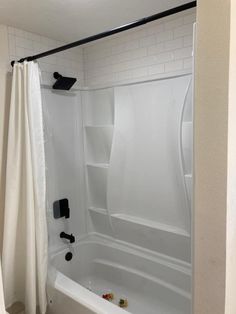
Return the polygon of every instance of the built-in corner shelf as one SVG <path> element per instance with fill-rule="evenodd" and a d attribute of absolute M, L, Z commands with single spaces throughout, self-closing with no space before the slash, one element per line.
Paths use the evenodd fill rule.
<path fill-rule="evenodd" d="M 95 212 L 101 214 L 107 214 L 107 210 L 103 208 L 89 207 L 89 211 L 92 213 Z"/>
<path fill-rule="evenodd" d="M 100 209 L 99 213 L 103 207 L 104 214 L 107 207 L 107 180 L 113 136 L 114 122 L 114 95 L 113 88 L 106 89 L 89 91 L 84 92 L 82 97 L 83 105 L 83 111 L 85 124 L 84 129 L 85 157 L 85 161 L 87 184 L 87 192 L 89 209 Z"/>
<path fill-rule="evenodd" d="M 180 235 L 185 237 L 189 237 L 190 235 L 188 232 L 183 229 L 173 226 L 160 223 L 154 221 L 139 217 L 129 215 L 120 213 L 115 213 L 117 214 L 111 214 L 111 219 L 112 217 L 113 222 L 125 223 L 129 223 L 137 226 L 139 225 L 143 227 L 143 228 L 161 230 L 170 233 Z M 90 207 L 89 206 L 89 210 L 91 215 L 98 214 L 103 215 L 107 215 L 107 209 L 102 208 Z"/>
<path fill-rule="evenodd" d="M 86 159 L 88 163 L 94 163 L 92 164 L 100 163 L 104 164 L 109 163 L 112 144 L 113 134 L 113 126 L 109 125 L 102 125 L 98 126 L 86 126 L 85 129 L 85 143 L 86 155 Z"/>
<path fill-rule="evenodd" d="M 193 124 L 192 115 L 193 117 L 192 110 L 192 104 L 191 106 L 189 102 L 187 107 L 185 107 L 183 119 L 182 124 L 182 142 L 183 164 L 184 176 L 186 192 L 189 201 L 191 202 L 192 196 L 192 161 L 193 155 L 192 157 L 193 135 Z"/>
<path fill-rule="evenodd" d="M 192 179 L 192 174 L 185 174 L 185 178 L 188 179 Z"/>
<path fill-rule="evenodd" d="M 87 163 L 87 165 L 86 163 L 87 167 L 94 167 L 101 168 L 105 168 L 105 169 L 109 167 L 109 164 L 107 163 Z"/>
<path fill-rule="evenodd" d="M 97 129 L 102 128 L 109 128 L 113 129 L 114 125 L 110 124 L 106 124 L 108 125 L 85 125 L 85 128 L 89 128 L 87 129 L 92 128 L 96 128 L 94 129 L 99 128 Z"/>

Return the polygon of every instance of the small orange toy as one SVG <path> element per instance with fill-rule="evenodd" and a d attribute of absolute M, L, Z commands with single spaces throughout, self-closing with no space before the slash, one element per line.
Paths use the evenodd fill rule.
<path fill-rule="evenodd" d="M 108 301 L 112 301 L 114 298 L 114 294 L 112 293 L 106 293 L 108 294 L 103 294 L 102 297 L 103 298 Z"/>
<path fill-rule="evenodd" d="M 119 305 L 121 308 L 125 308 L 128 307 L 128 300 L 126 299 L 121 299 L 120 298 Z"/>

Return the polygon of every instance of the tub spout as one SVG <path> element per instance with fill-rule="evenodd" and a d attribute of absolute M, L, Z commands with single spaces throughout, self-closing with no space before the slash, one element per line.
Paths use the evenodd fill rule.
<path fill-rule="evenodd" d="M 61 232 L 60 234 L 60 238 L 62 238 L 66 239 L 70 241 L 70 243 L 74 243 L 75 242 L 75 238 L 72 233 L 71 235 L 70 235 L 64 232 Z"/>

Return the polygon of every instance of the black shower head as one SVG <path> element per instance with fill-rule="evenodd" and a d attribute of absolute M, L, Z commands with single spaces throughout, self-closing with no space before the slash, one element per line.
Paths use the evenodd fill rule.
<path fill-rule="evenodd" d="M 77 80 L 76 78 L 66 77 L 64 77 L 57 72 L 53 72 L 55 73 L 53 75 L 56 80 L 56 81 L 53 86 L 53 89 L 62 90 L 70 90 L 71 88 Z"/>

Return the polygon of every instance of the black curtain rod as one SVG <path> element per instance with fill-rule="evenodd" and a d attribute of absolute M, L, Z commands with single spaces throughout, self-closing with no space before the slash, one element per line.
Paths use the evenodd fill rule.
<path fill-rule="evenodd" d="M 168 16 L 184 11 L 197 6 L 197 1 L 193 1 L 182 5 L 165 11 L 143 18 L 135 21 L 121 26 L 108 31 L 103 32 L 83 39 L 76 41 L 72 43 L 68 44 L 62 46 L 33 56 L 29 56 L 21 59 L 17 62 L 21 63 L 25 61 L 31 61 L 39 59 L 54 54 L 85 44 L 90 42 L 110 36 L 130 29 L 143 25 L 148 23 L 162 18 Z M 12 61 L 11 63 L 12 67 L 16 61 Z"/>

